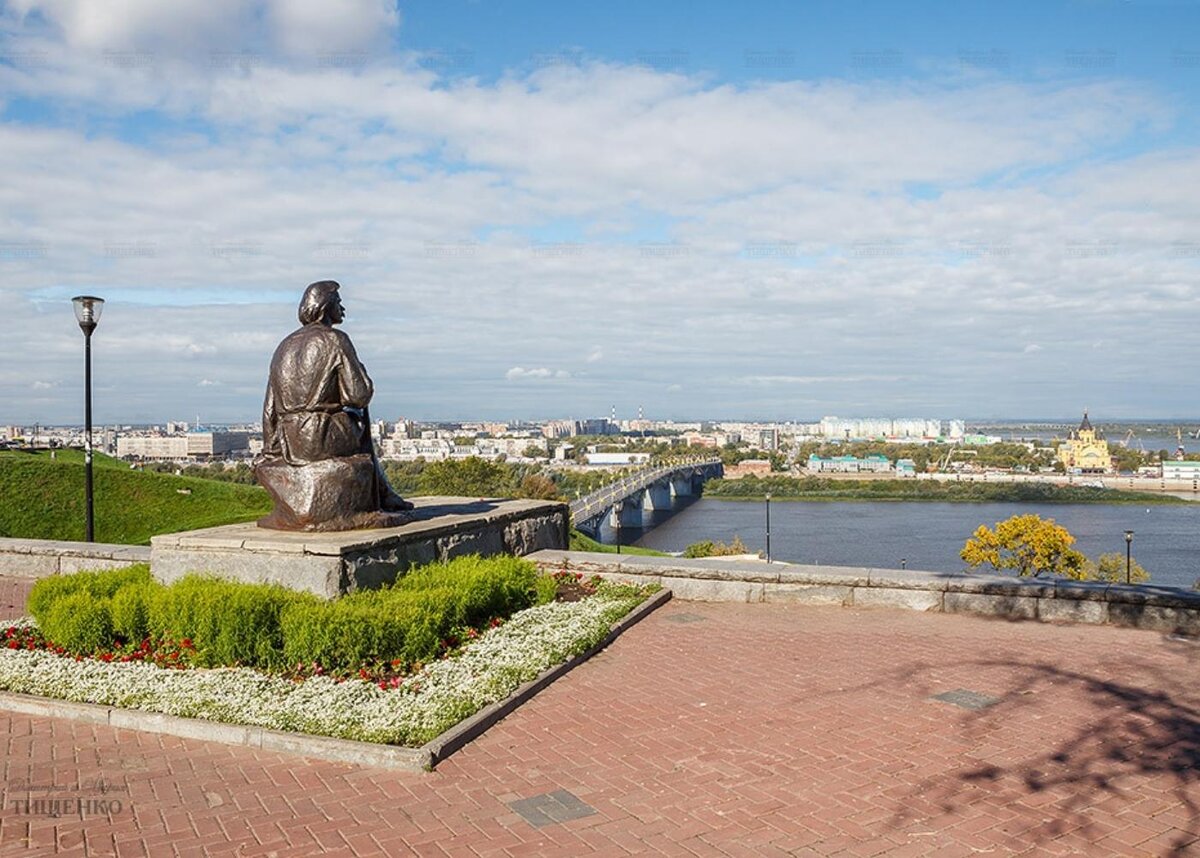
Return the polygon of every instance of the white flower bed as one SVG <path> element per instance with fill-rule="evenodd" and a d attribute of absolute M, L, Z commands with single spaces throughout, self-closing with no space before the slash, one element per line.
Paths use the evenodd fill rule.
<path fill-rule="evenodd" d="M 641 601 L 641 597 L 611 598 L 597 595 L 577 602 L 547 604 L 515 613 L 506 624 L 486 632 L 455 657 L 434 662 L 390 691 L 360 679 L 335 680 L 321 675 L 298 682 L 244 668 L 173 670 L 138 662 L 81 661 L 40 650 L 0 650 L 0 690 L 230 723 L 396 745 L 419 746 L 478 710 L 511 694 L 519 685 L 601 641 L 613 623 Z"/>

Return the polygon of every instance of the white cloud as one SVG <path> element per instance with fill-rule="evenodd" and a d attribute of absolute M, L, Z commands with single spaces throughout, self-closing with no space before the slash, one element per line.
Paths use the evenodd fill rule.
<path fill-rule="evenodd" d="M 338 62 L 351 65 L 355 52 L 364 52 L 385 43 L 399 23 L 400 17 L 394 0 L 266 0 L 266 18 L 277 44 L 287 53 L 294 56 L 308 55 L 335 67 Z"/>
<path fill-rule="evenodd" d="M 1113 363 L 1200 394 L 1187 372 L 1189 339 L 1200 318 L 1195 186 L 1200 179 L 1200 155 L 1194 146 L 1121 157 L 1113 152 L 1142 142 L 1133 129 L 1170 127 L 1176 109 L 1161 94 L 1130 82 L 902 81 L 805 80 L 743 86 L 603 62 L 510 75 L 447 81 L 381 48 L 399 24 L 392 5 L 365 1 L 334 22 L 319 3 L 240 17 L 220 2 L 133 3 L 102 21 L 84 4 L 23 0 L 5 18 L 42 12 L 53 26 L 16 31 L 15 42 L 43 52 L 40 65 L 0 65 L 0 90 L 71 111 L 71 123 L 0 123 L 6 167 L 0 210 L 17 213 L 0 227 L 0 367 L 26 367 L 35 353 L 44 378 L 76 378 L 81 344 L 65 299 L 85 289 L 111 297 L 94 345 L 108 419 L 162 419 L 202 411 L 213 420 L 255 416 L 274 344 L 296 325 L 295 304 L 305 283 L 330 276 L 342 280 L 350 332 L 377 385 L 375 414 L 421 416 L 632 412 L 665 397 L 683 416 L 738 415 L 818 416 L 845 403 L 843 385 L 931 410 L 1055 413 L 1064 397 L 1136 408 L 1154 400 L 1144 387 L 1021 385 L 1004 362 L 1018 343 L 1030 344 L 1045 378 L 1067 378 L 1072 351 L 1052 344 L 1104 340 Z M 27 409 L 28 373 L 0 371 L 0 420 L 74 418 L 77 397 L 63 389 Z M 530 234 L 564 222 L 577 226 L 579 251 L 539 252 Z M 296 58 L 321 49 L 371 53 L 367 65 L 315 65 Z M 123 66 L 104 51 L 145 50 L 171 74 Z M 249 51 L 244 65 L 207 62 L 210 51 Z M 157 117 L 122 136 L 122 116 Z M 512 383 L 497 393 L 497 366 Z M 198 374 L 225 382 L 196 388 Z"/>
<path fill-rule="evenodd" d="M 1043 351 L 1042 346 L 1037 344 L 1031 343 L 1024 346 L 1023 353 L 1027 354 L 1031 354 Z"/>
<path fill-rule="evenodd" d="M 562 370 L 553 370 L 543 367 L 527 369 L 520 367 L 514 367 L 505 372 L 505 378 L 510 381 L 524 380 L 563 379 L 571 377 L 569 372 Z"/>

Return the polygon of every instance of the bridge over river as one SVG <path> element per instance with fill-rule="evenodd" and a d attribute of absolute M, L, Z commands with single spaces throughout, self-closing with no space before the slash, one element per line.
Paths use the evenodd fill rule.
<path fill-rule="evenodd" d="M 607 517 L 611 527 L 642 527 L 642 510 L 663 510 L 671 508 L 676 497 L 696 495 L 706 480 L 722 476 L 723 468 L 720 458 L 711 458 L 678 460 L 635 471 L 570 504 L 574 526 L 591 537 L 598 537 L 601 526 Z"/>

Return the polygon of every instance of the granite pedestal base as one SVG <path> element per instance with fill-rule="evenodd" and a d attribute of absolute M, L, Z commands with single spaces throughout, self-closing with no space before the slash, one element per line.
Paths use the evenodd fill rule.
<path fill-rule="evenodd" d="M 388 585 L 410 567 L 467 554 L 527 554 L 543 549 L 567 549 L 570 509 L 563 503 L 532 500 L 485 500 L 461 498 L 433 497 L 413 499 L 412 522 L 396 527 L 325 533 L 298 533 L 264 529 L 252 523 L 225 526 L 152 537 L 151 566 L 155 579 L 168 584 L 193 571 L 250 583 L 273 583 L 331 598 L 358 590 Z"/>

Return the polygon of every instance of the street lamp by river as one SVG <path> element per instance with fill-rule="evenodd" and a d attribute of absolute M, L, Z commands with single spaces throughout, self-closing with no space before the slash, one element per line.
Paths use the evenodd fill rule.
<path fill-rule="evenodd" d="M 1125 530 L 1124 535 L 1127 549 L 1126 554 L 1126 583 L 1131 584 L 1131 545 L 1134 535 L 1134 530 Z"/>
<path fill-rule="evenodd" d="M 765 493 L 766 527 L 766 562 L 771 563 L 771 545 L 770 510 L 771 492 Z"/>
<path fill-rule="evenodd" d="M 87 542 L 94 542 L 93 460 L 91 374 L 91 336 L 98 325 L 105 299 L 85 295 L 72 298 L 76 319 L 85 337 L 85 484 L 86 506 L 85 538 Z"/>

